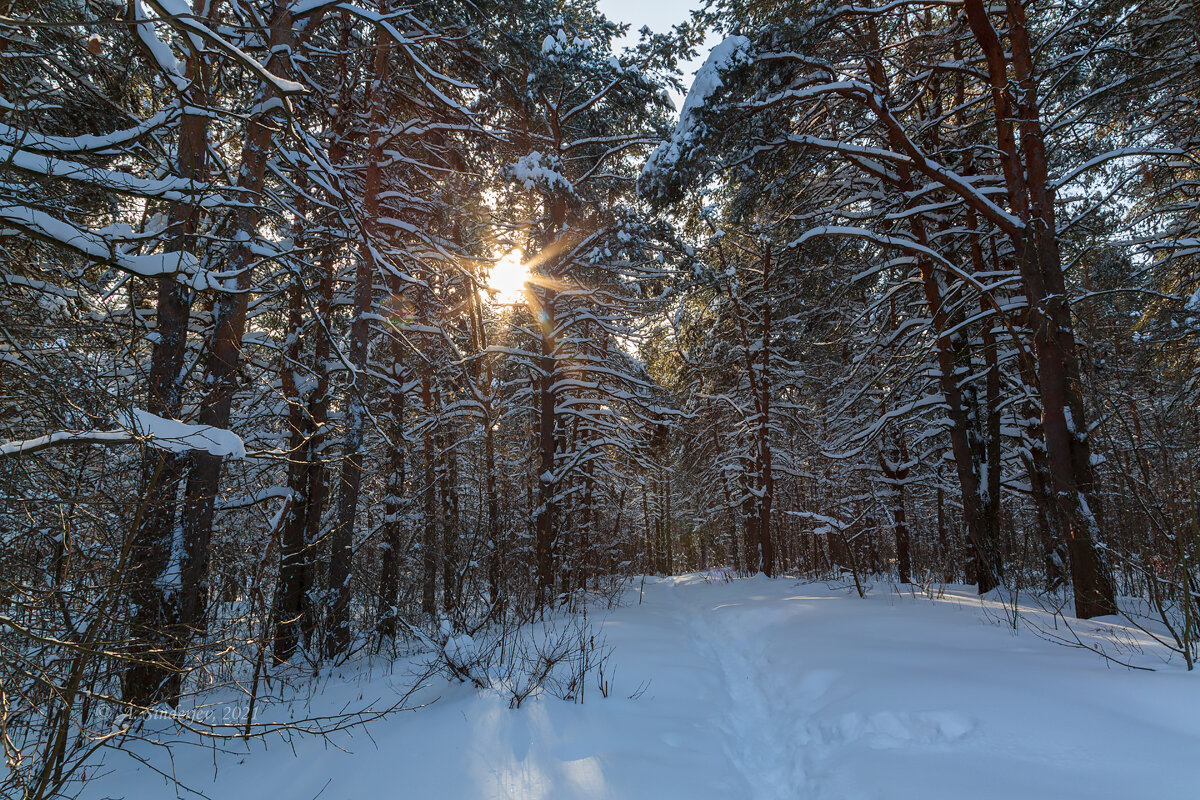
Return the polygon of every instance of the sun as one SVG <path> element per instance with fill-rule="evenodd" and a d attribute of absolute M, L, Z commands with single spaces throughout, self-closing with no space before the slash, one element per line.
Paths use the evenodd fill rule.
<path fill-rule="evenodd" d="M 488 288 L 492 290 L 491 294 L 492 302 L 499 304 L 511 304 L 523 302 L 525 286 L 530 277 L 530 272 L 527 264 L 523 263 L 521 250 L 512 250 L 493 264 L 488 277 Z"/>

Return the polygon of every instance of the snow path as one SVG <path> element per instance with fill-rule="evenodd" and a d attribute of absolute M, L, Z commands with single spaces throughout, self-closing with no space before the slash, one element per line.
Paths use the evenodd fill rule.
<path fill-rule="evenodd" d="M 751 800 L 773 800 L 793 795 L 804 777 L 798 763 L 801 754 L 792 741 L 782 715 L 771 713 L 771 696 L 764 667 L 767 663 L 764 642 L 745 628 L 722 624 L 720 611 L 686 605 L 678 599 L 678 590 L 672 587 L 672 597 L 679 609 L 680 623 L 690 625 L 697 647 L 711 658 L 716 671 L 721 675 L 727 697 L 721 725 L 727 736 L 723 749 L 732 766 L 744 778 L 749 791 L 744 796 Z"/>
<path fill-rule="evenodd" d="M 668 582 L 670 599 L 679 617 L 679 624 L 691 627 L 699 658 L 708 658 L 722 679 L 727 700 L 719 727 L 727 734 L 723 749 L 731 767 L 745 780 L 747 800 L 783 800 L 787 798 L 824 797 L 822 776 L 836 777 L 836 770 L 821 763 L 837 754 L 837 749 L 865 742 L 869 748 L 888 749 L 906 746 L 913 750 L 963 737 L 975 726 L 968 716 L 951 711 L 851 713 L 820 722 L 816 718 L 840 673 L 830 669 L 805 669 L 803 659 L 781 664 L 773 655 L 796 644 L 780 640 L 797 631 L 783 624 L 789 616 L 776 597 L 744 597 L 740 603 L 708 603 L 714 593 L 709 586 Z M 834 788 L 829 797 L 858 797 L 854 792 L 844 794 Z"/>
<path fill-rule="evenodd" d="M 1134 637 L 1123 656 L 1161 669 L 1153 674 L 1110 667 L 1094 654 L 1049 643 L 1028 632 L 1013 635 L 998 607 L 987 608 L 965 588 L 949 591 L 944 599 L 895 595 L 881 585 L 864 601 L 844 588 L 761 578 L 725 582 L 694 576 L 647 580 L 641 604 L 636 591 L 601 623 L 613 650 L 614 690 L 606 700 L 590 687 L 585 705 L 540 698 L 511 711 L 504 697 L 454 684 L 429 687 L 427 698 L 438 702 L 341 736 L 333 746 L 309 740 L 291 747 L 251 745 L 252 754 L 175 748 L 174 768 L 191 786 L 221 800 L 269 797 L 332 800 L 851 800 L 1012 800 L 1194 797 L 1200 777 L 1200 675 L 1186 673 Z M 89 784 L 82 797 L 164 798 L 174 796 L 152 772 L 111 755 L 106 776 Z M 333 679 L 315 704 L 317 713 L 398 692 L 405 679 L 376 672 Z"/>

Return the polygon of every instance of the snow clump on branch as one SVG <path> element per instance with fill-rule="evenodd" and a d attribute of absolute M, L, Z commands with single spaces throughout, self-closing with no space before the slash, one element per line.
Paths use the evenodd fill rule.
<path fill-rule="evenodd" d="M 647 200 L 669 200 L 677 191 L 672 187 L 680 181 L 683 162 L 694 161 L 698 154 L 694 151 L 700 144 L 707 131 L 706 115 L 713 97 L 725 84 L 723 78 L 726 72 L 753 61 L 751 41 L 746 36 L 734 35 L 725 39 L 713 49 L 697 73 L 683 104 L 678 121 L 670 139 L 659 144 L 648 158 L 639 178 L 639 191 Z"/>

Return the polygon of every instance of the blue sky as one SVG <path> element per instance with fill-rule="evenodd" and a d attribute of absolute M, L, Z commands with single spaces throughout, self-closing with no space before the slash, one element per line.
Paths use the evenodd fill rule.
<path fill-rule="evenodd" d="M 699 5 L 700 0 L 598 0 L 598 5 L 602 12 L 611 19 L 632 23 L 630 39 L 636 41 L 638 29 L 645 25 L 657 32 L 664 32 L 673 25 L 688 18 L 691 10 Z M 690 85 L 693 72 L 698 69 L 707 54 L 707 49 L 716 43 L 711 38 L 697 59 L 683 67 L 685 85 Z M 673 99 L 678 109 L 682 103 L 682 97 L 673 94 Z"/>
<path fill-rule="evenodd" d="M 634 32 L 643 25 L 647 25 L 656 31 L 664 31 L 670 26 L 687 18 L 693 8 L 700 4 L 695 0 L 598 0 L 599 7 L 610 18 L 632 23 Z"/>

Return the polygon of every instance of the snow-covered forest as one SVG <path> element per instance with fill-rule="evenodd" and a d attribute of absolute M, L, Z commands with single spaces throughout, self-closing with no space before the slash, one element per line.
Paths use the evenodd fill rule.
<path fill-rule="evenodd" d="M 0 693 L 1 795 L 35 800 L 63 796 L 262 796 L 271 786 L 213 789 L 217 750 L 276 770 L 403 716 L 404 774 L 420 797 L 639 797 L 835 797 L 884 797 L 889 783 L 846 783 L 872 765 L 872 749 L 950 747 L 982 737 L 986 719 L 954 705 L 978 690 L 943 681 L 953 699 L 937 704 L 938 648 L 979 647 L 962 665 L 993 690 L 1007 669 L 1030 676 L 1029 694 L 982 693 L 1015 738 L 1024 719 L 1044 714 L 1063 736 L 1125 741 L 1111 718 L 1077 730 L 1071 710 L 1090 701 L 1071 676 L 1122 696 L 1162 746 L 1096 757 L 1154 768 L 1163 789 L 1195 784 L 1200 618 L 1200 13 L 1185 0 L 866 0 L 707 0 L 662 32 L 608 19 L 597 0 L 8 0 L 0 13 Z M 598 724 L 648 725 L 606 783 L 557 766 L 489 706 L 495 736 L 526 739 L 522 781 L 438 785 L 438 757 L 464 735 L 434 700 L 457 691 L 522 704 L 618 702 Z M 709 779 L 710 759 L 668 760 L 693 791 L 637 759 L 690 744 L 653 705 L 689 652 L 672 710 L 728 689 L 725 755 L 738 770 Z M 852 709 L 822 722 L 812 709 L 846 675 L 870 685 L 906 642 L 932 677 L 915 712 Z M 986 785 L 984 796 L 1111 796 L 1121 778 L 1067 757 L 1063 771 Z M 959 796 L 922 783 L 925 769 L 979 790 L 978 752 L 945 773 L 936 760 L 909 762 L 899 798 Z M 800 670 L 804 649 L 752 636 L 803 637 L 809 624 L 821 648 L 847 647 L 858 668 Z M 948 601 L 1000 624 L 987 635 L 942 612 Z M 285 796 L 317 796 L 331 775 L 322 773 Z M 902 601 L 913 616 L 877 640 Z M 121 782 L 130 762 L 159 783 Z M 1038 692 L 1057 692 L 1058 714 L 1039 710 Z M 717 626 L 723 596 L 740 616 Z M 679 638 L 678 660 L 654 650 Z"/>

